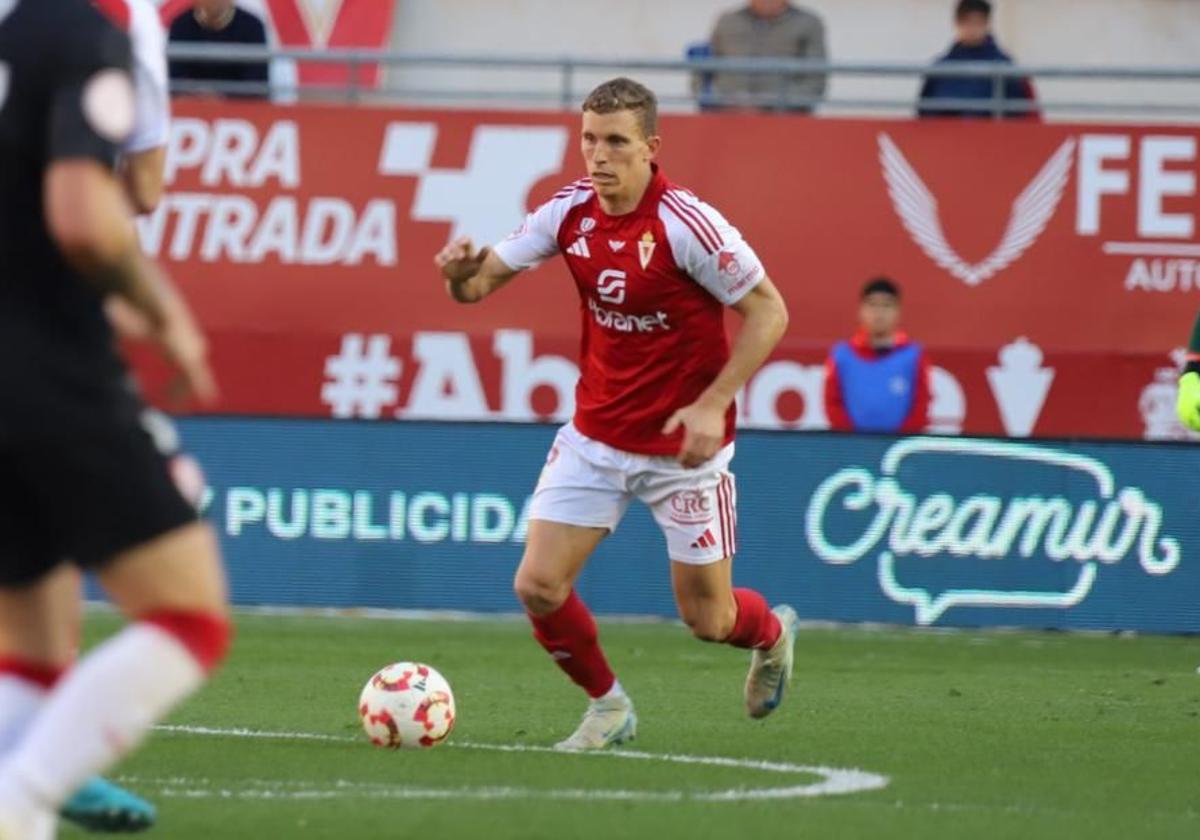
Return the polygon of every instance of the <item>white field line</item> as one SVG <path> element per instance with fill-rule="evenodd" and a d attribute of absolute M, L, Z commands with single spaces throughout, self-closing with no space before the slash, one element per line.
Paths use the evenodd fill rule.
<path fill-rule="evenodd" d="M 861 770 L 736 758 L 649 753 L 624 749 L 589 753 L 566 753 L 566 755 L 712 766 L 781 774 L 819 777 L 819 781 L 782 787 L 729 789 L 710 791 L 648 791 L 605 789 L 543 789 L 514 787 L 422 788 L 351 782 L 278 782 L 267 780 L 239 781 L 236 791 L 217 787 L 205 779 L 143 779 L 138 782 L 158 786 L 159 796 L 259 799 L 317 799 L 342 798 L 423 799 L 463 798 L 478 799 L 573 799 L 647 801 L 711 801 L 716 802 L 802 798 L 863 792 L 885 788 L 890 783 L 889 777 Z M 342 743 L 361 741 L 357 738 L 313 733 L 179 725 L 163 725 L 157 730 L 175 734 L 256 739 L 321 741 Z M 454 742 L 447 746 L 462 749 L 565 755 L 550 747 Z"/>

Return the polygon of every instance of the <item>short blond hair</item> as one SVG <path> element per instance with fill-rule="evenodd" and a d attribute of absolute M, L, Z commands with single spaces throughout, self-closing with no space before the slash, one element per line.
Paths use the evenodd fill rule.
<path fill-rule="evenodd" d="M 627 110 L 633 111 L 644 137 L 648 138 L 657 135 L 657 97 L 650 89 L 638 82 L 626 77 L 619 77 L 602 83 L 588 95 L 583 104 L 582 111 L 606 114 Z"/>

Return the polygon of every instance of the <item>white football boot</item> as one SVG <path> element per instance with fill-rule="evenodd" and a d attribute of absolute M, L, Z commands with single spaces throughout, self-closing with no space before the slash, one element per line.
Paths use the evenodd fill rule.
<path fill-rule="evenodd" d="M 749 716 L 756 719 L 765 717 L 775 710 L 781 703 L 792 675 L 794 660 L 794 644 L 798 627 L 798 617 L 794 609 L 787 605 L 780 605 L 771 610 L 781 623 L 781 635 L 770 649 L 753 651 L 751 664 L 745 685 L 745 702 Z"/>
<path fill-rule="evenodd" d="M 613 697 L 592 700 L 579 726 L 571 736 L 555 745 L 555 749 L 566 751 L 600 750 L 611 745 L 618 745 L 632 740 L 636 737 L 637 719 L 632 702 L 627 695 L 621 694 Z"/>

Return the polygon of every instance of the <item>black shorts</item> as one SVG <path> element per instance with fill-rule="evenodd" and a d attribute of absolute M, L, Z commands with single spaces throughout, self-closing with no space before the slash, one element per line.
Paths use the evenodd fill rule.
<path fill-rule="evenodd" d="M 66 559 L 84 568 L 97 568 L 116 555 L 196 520 L 198 514 L 176 487 L 169 473 L 169 453 L 160 451 L 145 419 L 146 409 L 138 395 L 119 377 L 104 377 L 101 383 L 75 374 L 56 377 L 4 378 L 9 386 L 0 405 L 0 586 L 18 586 L 34 582 Z"/>

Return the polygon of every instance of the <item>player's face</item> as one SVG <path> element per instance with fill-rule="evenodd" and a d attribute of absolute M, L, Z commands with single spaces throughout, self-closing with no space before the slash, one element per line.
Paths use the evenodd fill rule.
<path fill-rule="evenodd" d="M 644 138 L 636 113 L 627 109 L 605 114 L 586 111 L 583 115 L 581 146 L 588 172 L 597 193 L 606 197 L 618 197 L 644 186 L 649 180 L 650 166 L 660 142 L 658 137 Z"/>
<path fill-rule="evenodd" d="M 990 25 L 988 16 L 977 12 L 971 12 L 956 19 L 956 38 L 959 43 L 969 46 L 976 46 L 982 44 L 989 34 Z"/>
<path fill-rule="evenodd" d="M 873 338 L 890 338 L 895 332 L 899 324 L 900 312 L 899 301 L 893 295 L 882 292 L 876 292 L 867 296 L 862 302 L 860 308 L 860 322 L 864 330 Z"/>

